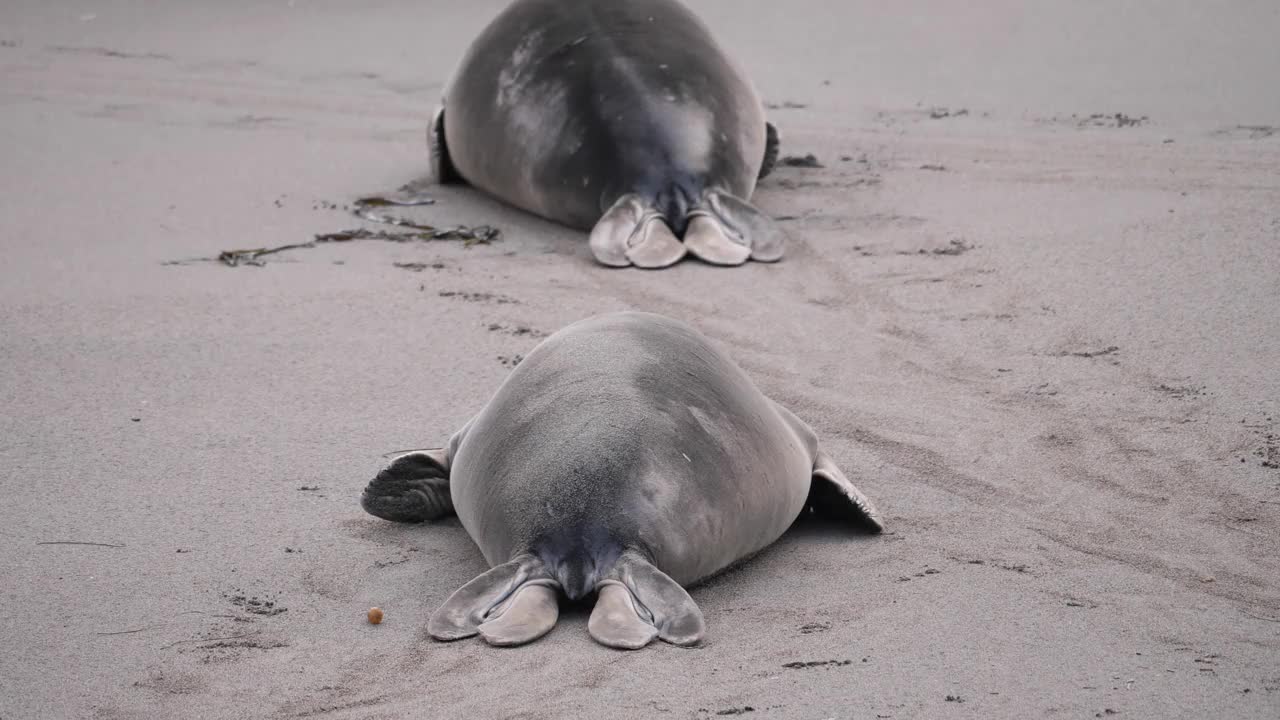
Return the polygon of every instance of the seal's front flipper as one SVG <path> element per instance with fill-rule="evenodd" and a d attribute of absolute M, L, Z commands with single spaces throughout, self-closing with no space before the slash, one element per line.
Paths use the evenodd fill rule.
<path fill-rule="evenodd" d="M 669 643 L 684 646 L 697 644 L 706 632 L 702 613 L 683 587 L 637 554 L 629 552 L 621 557 L 610 576 L 598 586 L 598 599 L 588 624 L 589 633 L 601 644 L 621 649 L 637 649 L 649 643 L 655 636 Z"/>
<path fill-rule="evenodd" d="M 884 526 L 879 514 L 871 502 L 844 474 L 828 455 L 819 448 L 815 461 L 811 482 L 808 503 L 817 513 L 845 522 L 869 532 L 876 533 L 883 531 Z"/>
<path fill-rule="evenodd" d="M 779 415 L 791 428 L 813 459 L 810 489 L 806 505 L 818 513 L 872 533 L 878 533 L 884 530 L 882 519 L 871 501 L 849 480 L 832 459 L 821 447 L 817 436 L 811 427 L 788 409 L 777 402 L 770 401 Z"/>
<path fill-rule="evenodd" d="M 591 231 L 589 245 L 597 261 L 605 265 L 616 267 L 634 266 L 653 269 L 670 266 L 685 256 L 686 249 L 675 236 L 660 213 L 647 205 L 639 195 L 627 194 L 618 199 L 604 214 Z"/>
<path fill-rule="evenodd" d="M 438 519 L 454 512 L 449 489 L 449 449 L 433 449 L 409 453 L 396 458 L 367 485 L 361 496 L 361 505 L 368 513 L 384 519 L 400 522 L 420 522 Z"/>
<path fill-rule="evenodd" d="M 428 127 L 427 140 L 431 170 L 436 182 L 442 184 L 460 182 L 461 178 L 452 164 L 446 143 L 444 126 L 445 110 L 443 105 L 437 108 Z"/>
<path fill-rule="evenodd" d="M 559 615 L 554 581 L 547 577 L 540 562 L 531 556 L 525 556 L 498 566 L 482 574 L 454 592 L 432 616 L 428 624 L 428 633 L 437 640 L 450 641 L 481 634 L 492 645 L 518 645 L 537 639 L 553 628 Z"/>
<path fill-rule="evenodd" d="M 761 167 L 756 180 L 762 179 L 769 175 L 776 166 L 780 151 L 780 140 L 778 132 L 775 126 L 771 123 L 766 122 L 766 142 L 765 153 Z"/>
<path fill-rule="evenodd" d="M 782 257 L 787 237 L 785 231 L 769 217 L 749 203 L 723 191 L 710 190 L 704 193 L 701 205 L 689 213 L 689 225 L 684 237 L 684 244 L 694 255 L 710 263 L 722 265 L 738 265 L 750 259 L 762 262 L 774 262 Z"/>

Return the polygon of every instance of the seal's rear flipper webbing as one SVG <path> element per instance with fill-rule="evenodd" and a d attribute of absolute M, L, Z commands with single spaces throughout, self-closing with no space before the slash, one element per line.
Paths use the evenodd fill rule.
<path fill-rule="evenodd" d="M 450 641 L 481 634 L 492 645 L 518 645 L 537 639 L 553 628 L 558 618 L 558 605 L 554 581 L 547 577 L 540 561 L 530 556 L 525 556 L 496 567 L 477 577 L 453 593 L 432 616 L 428 624 L 428 633 L 437 640 Z"/>
<path fill-rule="evenodd" d="M 558 619 L 558 596 L 555 584 L 549 580 L 531 580 L 518 587 L 508 599 L 487 613 L 486 620 L 478 626 L 478 630 L 488 644 L 496 646 L 512 646 L 524 644 L 540 638 L 554 627 Z"/>
<path fill-rule="evenodd" d="M 709 213 L 699 210 L 690 214 L 684 239 L 685 245 L 695 256 L 704 261 L 715 265 L 734 266 L 744 264 L 751 256 L 751 249 L 745 244 L 745 240 L 729 229 L 721 219 Z"/>
<path fill-rule="evenodd" d="M 639 649 L 650 643 L 659 634 L 647 612 L 639 607 L 630 590 L 620 582 L 609 580 L 600 584 L 597 591 L 597 599 L 588 623 L 588 631 L 594 639 L 606 646 L 621 649 Z"/>
<path fill-rule="evenodd" d="M 685 245 L 691 253 L 707 262 L 719 265 L 739 265 L 749 259 L 761 262 L 773 262 L 782 258 L 787 238 L 786 232 L 770 217 L 746 201 L 719 190 L 707 190 L 700 205 L 688 214 L 689 224 L 683 239 Z"/>
<path fill-rule="evenodd" d="M 669 643 L 684 646 L 698 644 L 705 632 L 705 623 L 701 612 L 684 588 L 644 559 L 633 553 L 627 553 L 621 557 L 609 578 L 598 585 L 598 599 L 588 624 L 589 631 L 593 638 L 604 645 L 621 649 L 637 649 L 649 643 L 655 636 Z"/>
<path fill-rule="evenodd" d="M 660 212 L 646 203 L 638 194 L 627 194 L 619 198 L 602 216 L 590 232 L 589 245 L 597 261 L 605 265 L 616 267 L 633 266 L 654 269 L 670 266 L 685 256 L 686 249 L 675 236 Z"/>

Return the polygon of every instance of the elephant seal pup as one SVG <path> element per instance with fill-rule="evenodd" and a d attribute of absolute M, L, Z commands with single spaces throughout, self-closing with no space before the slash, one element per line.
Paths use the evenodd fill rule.
<path fill-rule="evenodd" d="M 452 640 L 480 634 L 492 645 L 519 645 L 548 633 L 558 619 L 558 592 L 574 600 L 597 594 L 587 628 L 596 641 L 615 648 L 640 649 L 655 637 L 679 645 L 696 644 L 704 634 L 703 615 L 684 588 L 760 550 L 779 538 L 807 506 L 871 533 L 883 529 L 875 508 L 823 451 L 813 431 L 800 419 L 763 395 L 739 367 L 693 328 L 661 315 L 627 312 L 594 317 L 568 326 L 544 340 L 511 373 L 486 406 L 451 438 L 447 448 L 402 454 L 371 481 L 360 498 L 364 509 L 376 516 L 400 522 L 430 521 L 454 512 L 493 568 L 456 590 L 432 616 L 427 629 L 435 639 Z"/>
<path fill-rule="evenodd" d="M 709 262 L 724 265 L 779 260 L 786 236 L 773 220 L 748 203 L 757 180 L 769 172 L 777 155 L 777 132 L 766 122 L 760 97 L 735 63 L 721 50 L 700 20 L 676 0 L 515 0 L 476 37 L 449 83 L 428 133 L 433 170 L 440 181 L 462 180 L 514 206 L 569 226 L 591 231 L 589 244 L 598 262 L 612 266 L 666 267 L 690 252 Z"/>

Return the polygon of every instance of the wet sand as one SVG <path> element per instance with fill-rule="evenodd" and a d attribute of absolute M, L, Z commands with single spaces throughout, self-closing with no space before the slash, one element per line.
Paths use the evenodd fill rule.
<path fill-rule="evenodd" d="M 0 8 L 0 369 L 0 600 L 0 718 L 831 717 L 1278 717 L 1280 703 L 1280 95 L 1275 92 L 1280 11 L 1273 2 L 1141 3 L 1086 10 L 1069 3 L 1007 3 L 979 13 L 932 0 L 886 10 L 878 3 L 692 3 L 755 77 L 790 156 L 814 155 L 822 167 L 782 167 L 758 189 L 757 203 L 784 221 L 795 239 L 783 263 L 723 270 L 690 261 L 663 272 L 606 269 L 591 262 L 584 237 L 456 187 L 435 189 L 437 204 L 395 211 L 433 225 L 495 225 L 499 242 L 335 243 L 264 256 L 261 268 L 177 261 L 288 243 L 363 225 L 341 206 L 425 174 L 425 122 L 462 48 L 502 3 L 112 2 L 55 7 L 24 0 Z M 690 321 L 728 350 L 768 393 L 807 420 L 886 517 L 889 534 L 873 538 L 803 523 L 761 556 L 692 592 L 708 619 L 708 641 L 697 649 L 606 650 L 588 639 L 585 610 L 567 610 L 551 636 L 519 650 L 429 640 L 428 614 L 485 564 L 456 519 L 430 527 L 393 525 L 363 514 L 356 498 L 389 452 L 438 444 L 477 410 L 538 337 L 594 312 L 652 310 Z M 374 604 L 387 612 L 379 627 L 363 619 Z"/>

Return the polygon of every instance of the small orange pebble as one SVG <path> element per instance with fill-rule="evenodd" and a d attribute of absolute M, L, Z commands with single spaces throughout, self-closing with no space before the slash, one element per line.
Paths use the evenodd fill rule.
<path fill-rule="evenodd" d="M 384 615 L 382 610 L 377 607 L 371 607 L 367 613 L 368 622 L 375 625 L 381 623 Z"/>

